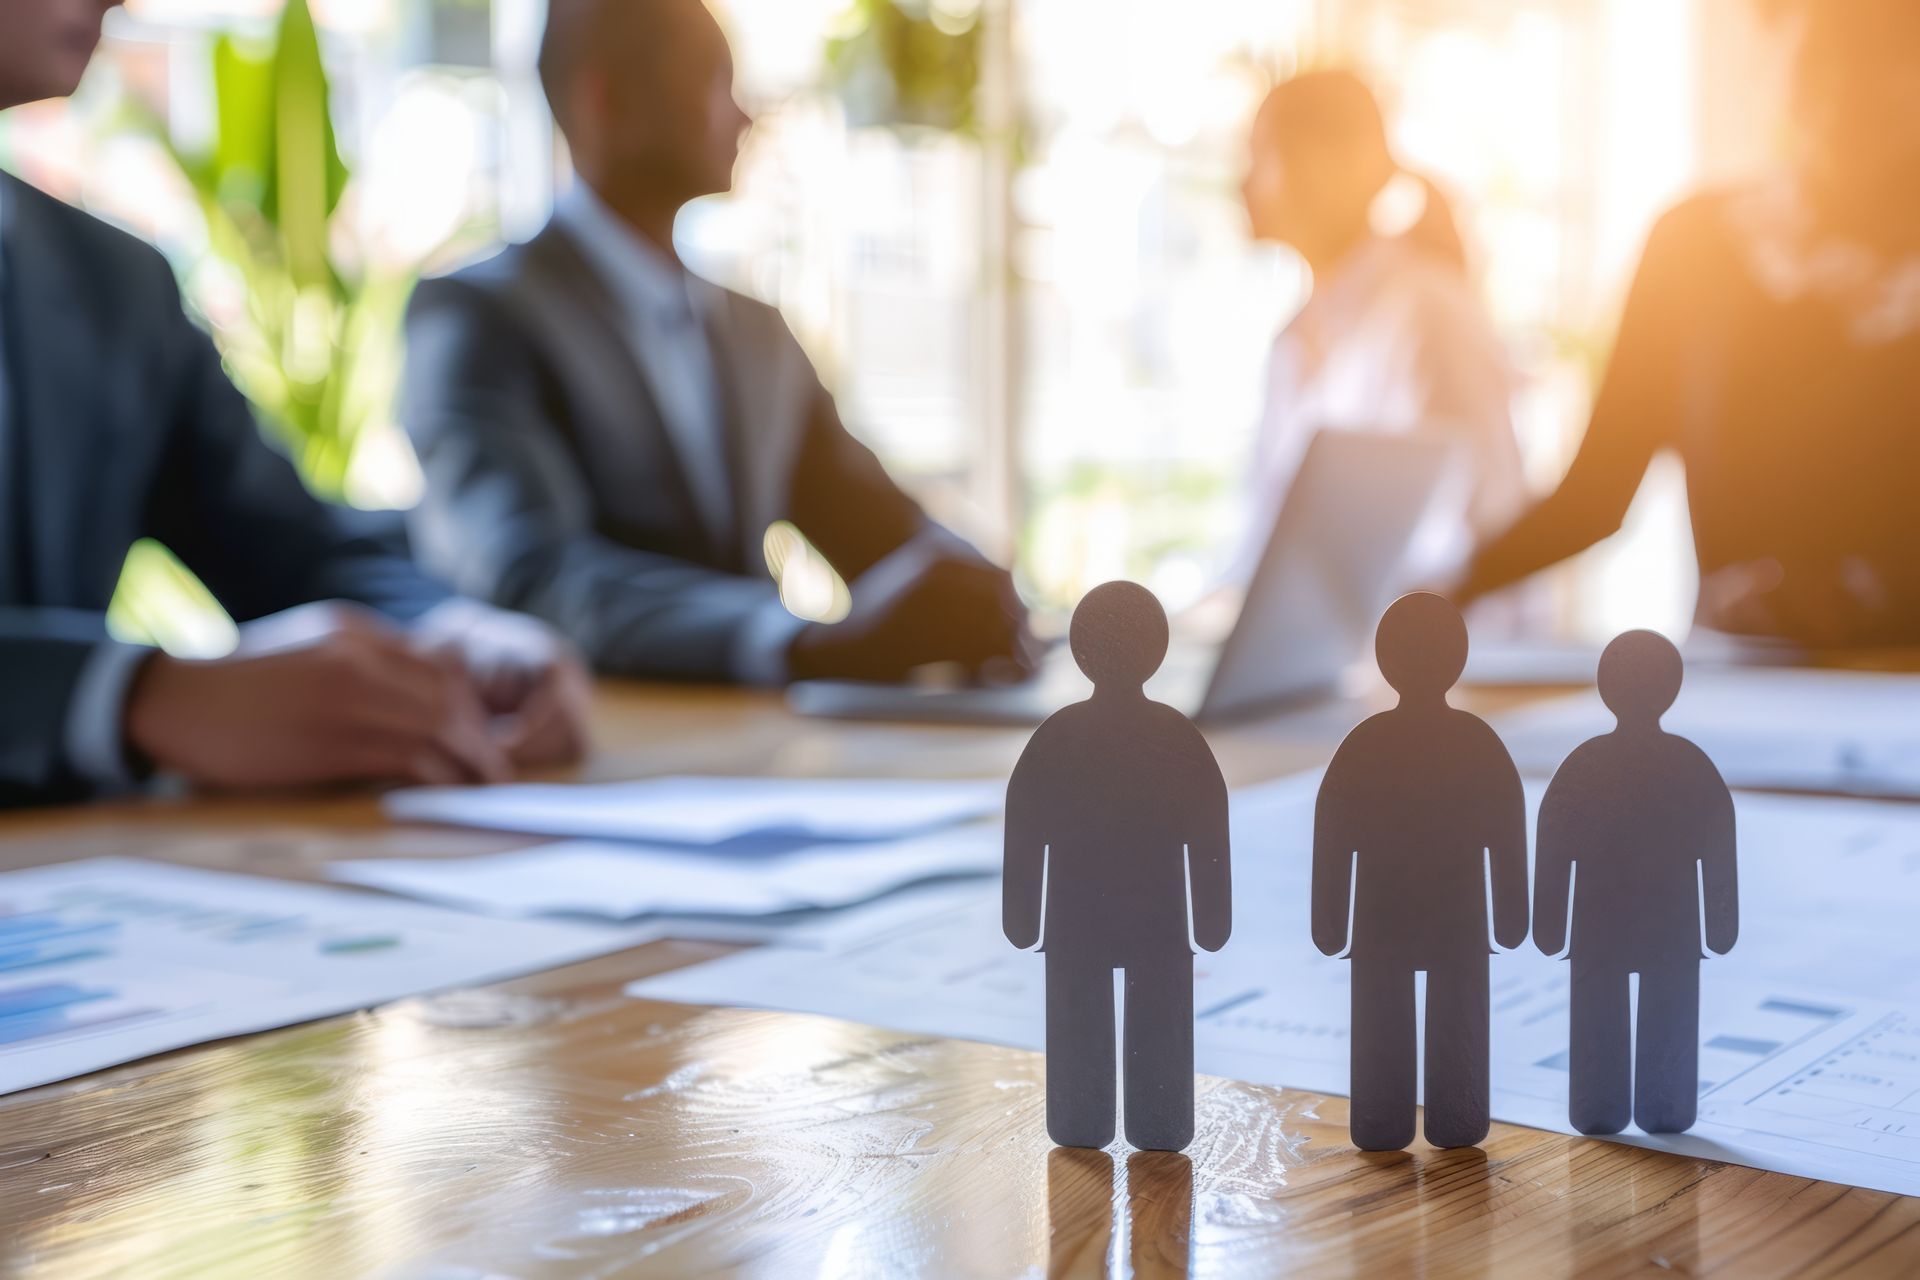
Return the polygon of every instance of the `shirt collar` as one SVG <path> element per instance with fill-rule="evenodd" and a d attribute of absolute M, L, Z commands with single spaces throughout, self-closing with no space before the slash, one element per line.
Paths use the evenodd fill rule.
<path fill-rule="evenodd" d="M 583 181 L 578 179 L 556 204 L 554 218 L 571 236 L 622 306 L 638 319 L 686 323 L 700 318 L 700 292 L 692 288 L 686 269 L 627 224 Z"/>

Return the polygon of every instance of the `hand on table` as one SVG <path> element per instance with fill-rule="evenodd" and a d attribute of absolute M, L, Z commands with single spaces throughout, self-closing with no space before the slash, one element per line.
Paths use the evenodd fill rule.
<path fill-rule="evenodd" d="M 456 661 L 471 678 L 488 712 L 494 717 L 503 748 L 514 765 L 529 768 L 578 761 L 589 745 L 588 723 L 592 682 L 577 652 L 563 637 L 539 620 L 457 598 L 428 613 L 414 629 L 414 639 L 428 652 Z"/>
<path fill-rule="evenodd" d="M 500 781 L 510 775 L 509 759 L 490 731 L 485 710 L 467 674 L 451 661 L 419 652 L 410 638 L 370 612 L 326 605 L 267 620 L 228 657 L 193 661 L 157 654 L 145 662 L 128 693 L 124 726 L 130 747 L 162 770 L 217 788 L 265 788 L 353 781 L 399 781 L 432 784 Z"/>
<path fill-rule="evenodd" d="M 812 623 L 797 636 L 788 660 L 795 679 L 832 678 L 902 680 L 917 668 L 936 663 L 957 663 L 972 677 L 1005 682 L 1032 674 L 1040 656 L 1010 574 L 959 543 L 928 539 L 907 543 L 850 585 L 852 611 L 840 623 Z"/>
<path fill-rule="evenodd" d="M 576 759 L 585 747 L 586 676 L 563 644 L 535 622 L 481 607 L 426 618 L 417 633 L 407 633 L 368 609 L 329 603 L 294 610 L 244 627 L 235 653 L 214 660 L 185 660 L 157 654 L 143 665 L 128 694 L 124 724 L 130 747 L 161 769 L 205 786 L 238 789 L 371 781 L 444 785 L 505 781 L 515 768 Z"/>

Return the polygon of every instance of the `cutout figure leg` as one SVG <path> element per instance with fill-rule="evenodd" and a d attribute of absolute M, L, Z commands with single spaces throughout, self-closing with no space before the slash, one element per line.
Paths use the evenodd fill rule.
<path fill-rule="evenodd" d="M 1116 1074 L 1114 1009 L 1111 966 L 1066 954 L 1046 953 L 1046 1092 L 1048 1133 L 1061 1146 L 1100 1148 L 1112 1141 L 1115 1126 Z"/>
<path fill-rule="evenodd" d="M 1129 1143 L 1142 1150 L 1180 1151 L 1190 1143 L 1194 1130 L 1193 961 L 1191 954 L 1181 953 L 1125 969 L 1125 1133 Z"/>
<path fill-rule="evenodd" d="M 1569 962 L 1572 968 L 1569 1054 L 1569 1122 L 1579 1132 L 1592 1135 L 1615 1134 L 1624 1130 L 1631 1116 L 1630 1035 L 1630 992 L 1628 971 L 1623 965 L 1582 959 L 1577 953 Z M 1644 1008 L 1646 989 L 1644 977 L 1641 996 Z"/>
<path fill-rule="evenodd" d="M 1647 1133 L 1678 1133 L 1691 1128 L 1698 1114 L 1699 960 L 1682 960 L 1649 966 L 1642 973 L 1639 997 L 1633 1113 L 1636 1123 Z"/>
<path fill-rule="evenodd" d="M 1428 971 L 1425 1027 L 1426 1042 L 1425 1136 L 1430 1144 L 1442 1148 L 1473 1147 L 1484 1141 L 1490 1129 L 1489 1004 L 1489 954 L 1482 949 L 1475 954 L 1450 959 Z"/>
<path fill-rule="evenodd" d="M 1352 992 L 1350 1095 L 1350 1133 L 1355 1146 L 1361 1150 L 1384 1151 L 1403 1149 L 1414 1139 L 1416 1119 L 1416 1069 L 1417 1049 L 1413 970 L 1392 960 L 1368 960 L 1362 953 L 1349 961 Z"/>

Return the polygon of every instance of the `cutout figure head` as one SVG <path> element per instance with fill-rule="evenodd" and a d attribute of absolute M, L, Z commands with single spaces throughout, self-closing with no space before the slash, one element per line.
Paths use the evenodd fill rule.
<path fill-rule="evenodd" d="M 1607 645 L 1598 665 L 1598 683 L 1600 696 L 1622 725 L 1654 725 L 1678 697 L 1683 679 L 1683 661 L 1677 648 L 1664 636 L 1643 630 L 1626 632 Z"/>
<path fill-rule="evenodd" d="M 1149 590 L 1132 582 L 1118 581 L 1104 584 L 1087 593 L 1073 613 L 1070 629 L 1070 648 L 1078 667 L 1097 687 L 1119 689 L 1140 687 L 1157 671 L 1165 657 L 1169 641 L 1169 624 L 1162 606 Z"/>
<path fill-rule="evenodd" d="M 1413 593 L 1398 599 L 1383 615 L 1376 634 L 1376 657 L 1383 676 L 1404 700 L 1440 700 L 1457 683 L 1465 668 L 1469 638 L 1459 613 L 1442 597 L 1429 593 Z"/>

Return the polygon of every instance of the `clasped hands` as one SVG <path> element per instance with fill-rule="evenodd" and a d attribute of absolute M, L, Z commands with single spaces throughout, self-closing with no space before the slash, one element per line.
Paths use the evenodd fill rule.
<path fill-rule="evenodd" d="M 249 623 L 232 655 L 194 661 L 155 653 L 135 674 L 126 699 L 124 727 L 128 747 L 149 766 L 211 788 L 265 788 L 365 781 L 441 785 L 502 782 L 517 769 L 568 763 L 586 751 L 590 681 L 568 642 L 535 620 L 462 599 L 440 605 L 407 629 L 364 607 L 334 602 L 310 605 Z"/>

